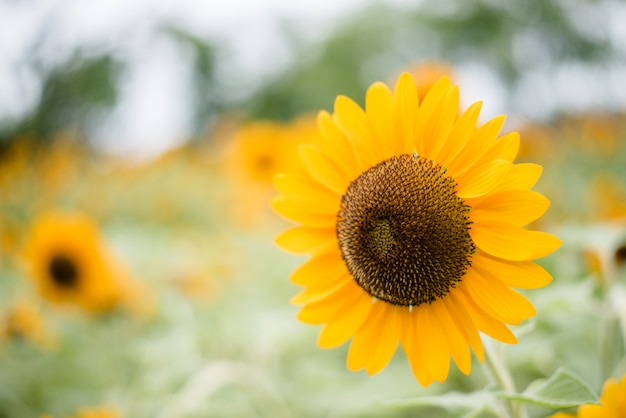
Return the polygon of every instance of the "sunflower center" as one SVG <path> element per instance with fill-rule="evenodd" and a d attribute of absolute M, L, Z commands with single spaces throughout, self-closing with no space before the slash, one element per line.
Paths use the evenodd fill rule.
<path fill-rule="evenodd" d="M 65 288 L 74 288 L 78 282 L 79 274 L 78 269 L 74 262 L 66 256 L 60 255 L 56 255 L 52 259 L 49 265 L 49 273 L 54 283 L 60 287 Z"/>
<path fill-rule="evenodd" d="M 414 306 L 432 302 L 443 297 L 458 284 L 470 265 L 475 248 L 469 233 L 470 221 L 467 215 L 470 208 L 456 193 L 454 180 L 446 175 L 446 170 L 430 160 L 407 154 L 390 158 L 367 170 L 351 183 L 343 197 L 338 215 L 337 232 L 339 244 L 346 266 L 357 283 L 371 296 L 395 305 Z"/>

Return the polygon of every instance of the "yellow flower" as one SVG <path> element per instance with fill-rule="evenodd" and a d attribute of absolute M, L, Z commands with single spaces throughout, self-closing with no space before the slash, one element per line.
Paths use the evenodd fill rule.
<path fill-rule="evenodd" d="M 626 375 L 618 382 L 614 377 L 605 382 L 600 399 L 600 405 L 592 404 L 588 404 L 580 406 L 576 414 L 560 412 L 549 417 L 550 418 L 620 418 L 626 416 Z"/>
<path fill-rule="evenodd" d="M 92 407 L 90 408 L 80 408 L 73 418 L 120 418 L 123 416 L 117 410 L 111 407 Z"/>
<path fill-rule="evenodd" d="M 71 418 L 122 418 L 121 412 L 112 407 L 102 406 L 100 407 L 87 407 L 79 408 L 76 414 L 72 415 Z M 40 418 L 54 418 L 50 415 L 45 414 L 40 416 Z"/>
<path fill-rule="evenodd" d="M 417 88 L 418 100 L 422 101 L 430 89 L 437 81 L 443 77 L 452 78 L 453 69 L 446 63 L 434 60 L 430 61 L 425 61 L 415 65 L 415 66 L 407 71 L 415 80 Z"/>
<path fill-rule="evenodd" d="M 124 274 L 103 243 L 96 225 L 86 216 L 76 214 L 46 213 L 35 220 L 24 251 L 25 261 L 29 275 L 36 283 L 41 294 L 53 303 L 64 304 L 76 304 L 88 311 L 103 311 L 111 308 L 120 302 L 124 288 L 122 280 Z"/>
<path fill-rule="evenodd" d="M 314 118 L 304 116 L 289 123 L 283 123 L 268 121 L 256 121 L 250 122 L 240 127 L 233 137 L 233 148 L 226 162 L 228 174 L 233 182 L 232 193 L 231 213 L 238 222 L 245 225 L 254 224 L 263 218 L 259 216 L 267 213 L 267 202 L 273 193 L 272 180 L 275 175 L 282 172 L 298 172 L 302 170 L 298 155 L 298 147 L 304 143 L 311 142 L 316 139 L 318 134 Z"/>
<path fill-rule="evenodd" d="M 0 341 L 3 338 L 12 338 L 19 337 L 24 338 L 40 348 L 45 349 L 53 348 L 56 340 L 46 325 L 41 313 L 33 304 L 26 301 L 18 301 L 5 312 L 4 317 L 0 322 Z"/>
<path fill-rule="evenodd" d="M 605 382 L 600 399 L 601 405 L 584 405 L 579 408 L 577 414 L 578 418 L 603 418 L 622 417 L 626 416 L 626 375 L 618 382 L 614 377 Z"/>
<path fill-rule="evenodd" d="M 313 256 L 291 275 L 291 281 L 306 288 L 292 300 L 302 306 L 297 318 L 309 324 L 324 325 L 317 344 L 326 349 L 338 346 L 352 338 L 346 365 L 352 371 L 364 369 L 371 375 L 385 368 L 400 342 L 418 381 L 423 385 L 447 379 L 451 356 L 464 374 L 471 372 L 470 346 L 481 362 L 484 356 L 479 331 L 506 343 L 518 342 L 506 324 L 518 324 L 536 313 L 531 303 L 513 288 L 539 288 L 551 282 L 551 275 L 530 260 L 545 256 L 560 246 L 560 240 L 546 233 L 522 228 L 542 215 L 549 205 L 548 199 L 531 190 L 543 168 L 533 164 L 512 164 L 520 142 L 516 132 L 497 137 L 505 118 L 499 116 L 476 128 L 481 103 L 476 103 L 458 116 L 458 90 L 446 77 L 439 80 L 420 103 L 413 78 L 407 73 L 401 75 L 393 93 L 381 82 L 374 83 L 367 91 L 364 110 L 344 95 L 336 98 L 333 115 L 323 111 L 318 114 L 319 144 L 302 146 L 300 152 L 307 173 L 278 175 L 274 184 L 282 194 L 271 201 L 276 212 L 301 224 L 286 231 L 275 240 L 286 251 Z"/>
<path fill-rule="evenodd" d="M 306 134 L 307 124 L 303 121 L 297 121 L 293 126 L 270 121 L 254 121 L 244 125 L 233 135 L 234 147 L 229 162 L 232 174 L 242 181 L 271 188 L 273 176 L 281 172 L 297 170 L 298 164 L 297 148 L 302 142 L 302 134 Z M 315 124 L 313 120 L 308 125 L 310 131 L 315 131 Z"/>

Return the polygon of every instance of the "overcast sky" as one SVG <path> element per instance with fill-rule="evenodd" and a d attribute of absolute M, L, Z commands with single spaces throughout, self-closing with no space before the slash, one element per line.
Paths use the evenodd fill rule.
<path fill-rule="evenodd" d="M 289 50 L 279 25 L 286 20 L 300 30 L 300 35 L 313 40 L 325 37 L 334 26 L 351 13 L 370 4 L 376 0 L 161 0 L 0 0 L 0 118 L 18 117 L 38 100 L 37 77 L 20 66 L 30 48 L 43 41 L 46 60 L 51 63 L 61 63 L 71 55 L 77 46 L 100 49 L 110 47 L 116 51 L 130 64 L 121 81 L 121 97 L 118 105 L 96 134 L 103 149 L 127 155 L 152 156 L 188 138 L 191 128 L 191 110 L 189 106 L 190 70 L 185 52 L 166 36 L 155 36 L 157 26 L 165 22 L 186 28 L 192 33 L 219 43 L 221 50 L 228 51 L 228 57 L 218 69 L 226 80 L 243 89 L 254 88 L 274 72 L 289 64 Z M 522 84 L 521 97 L 529 97 L 524 111 L 532 116 L 534 112 L 546 112 L 538 104 L 537 98 L 546 106 L 559 106 L 558 100 L 589 107 L 599 97 L 613 94 L 617 106 L 626 106 L 626 93 L 615 93 L 624 82 L 624 63 L 607 72 L 590 76 L 585 68 L 570 68 L 549 78 L 541 74 L 530 74 Z M 503 87 L 496 83 L 488 68 L 471 66 L 458 68 L 457 76 L 465 97 L 470 101 L 484 99 L 483 113 L 486 118 L 505 111 Z M 396 7 L 413 6 L 419 2 L 407 0 L 385 0 Z M 626 25 L 616 24 L 617 36 L 626 38 Z M 45 33 L 54 35 L 40 40 L 43 23 L 51 25 Z M 624 15 L 615 22 L 626 22 Z"/>

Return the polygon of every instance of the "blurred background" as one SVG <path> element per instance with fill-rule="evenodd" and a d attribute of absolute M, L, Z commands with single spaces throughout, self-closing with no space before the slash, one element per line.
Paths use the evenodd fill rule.
<path fill-rule="evenodd" d="M 280 253 L 271 240 L 288 224 L 268 210 L 272 175 L 293 167 L 297 145 L 315 140 L 315 112 L 332 109 L 335 96 L 343 93 L 362 105 L 367 87 L 377 79 L 392 85 L 403 70 L 425 82 L 446 74 L 459 84 L 463 107 L 483 99 L 482 121 L 506 112 L 505 131 L 518 130 L 523 138 L 518 160 L 542 163 L 545 172 L 537 187 L 553 204 L 539 226 L 564 238 L 563 249 L 541 262 L 556 278 L 549 288 L 529 293 L 540 315 L 525 328 L 521 344 L 507 351 L 520 387 L 565 365 L 585 377 L 598 392 L 604 378 L 625 365 L 617 322 L 599 330 L 594 324 L 605 314 L 606 285 L 623 279 L 626 260 L 626 2 L 615 0 L 471 0 L 251 1 L 0 0 L 0 417 L 75 416 L 131 417 L 314 416 L 439 416 L 447 406 L 449 416 L 483 405 L 409 405 L 391 400 L 455 391 L 481 390 L 487 381 L 477 364 L 470 378 L 453 369 L 449 382 L 424 389 L 415 382 L 401 352 L 386 370 L 372 378 L 345 370 L 345 347 L 327 352 L 316 348 L 316 328 L 297 323 L 289 298 L 298 290 L 288 282 L 289 273 L 304 259 Z M 109 285 L 65 298 L 45 285 L 45 253 L 60 247 Z M 55 283 L 72 283 L 76 272 L 60 269 Z M 537 407 L 532 416 L 545 416 L 548 412 Z"/>

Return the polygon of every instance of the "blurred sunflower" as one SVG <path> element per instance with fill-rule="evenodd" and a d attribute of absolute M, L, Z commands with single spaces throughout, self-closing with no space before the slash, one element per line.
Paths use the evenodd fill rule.
<path fill-rule="evenodd" d="M 416 80 L 418 100 L 422 101 L 430 89 L 437 81 L 443 77 L 452 78 L 453 71 L 451 66 L 443 62 L 434 60 L 430 60 L 415 65 L 406 71 Z"/>
<path fill-rule="evenodd" d="M 87 407 L 79 408 L 75 414 L 70 417 L 72 418 L 120 418 L 122 417 L 121 413 L 114 408 L 106 406 L 100 407 Z M 50 415 L 43 415 L 39 418 L 54 418 Z"/>
<path fill-rule="evenodd" d="M 233 174 L 246 181 L 271 188 L 273 176 L 277 173 L 296 169 L 298 160 L 297 153 L 297 147 L 301 143 L 298 136 L 290 134 L 290 127 L 277 122 L 267 121 L 254 121 L 243 125 L 236 133 L 234 137 L 234 147 L 230 163 L 233 170 Z"/>
<path fill-rule="evenodd" d="M 626 416 L 626 376 L 619 381 L 614 378 L 607 380 L 604 385 L 600 399 L 600 405 L 592 404 L 588 404 L 580 406 L 576 414 L 560 412 L 549 417 L 550 418 L 620 418 Z"/>
<path fill-rule="evenodd" d="M 123 295 L 122 271 L 105 247 L 94 222 L 85 216 L 77 214 L 47 213 L 34 220 L 24 251 L 25 261 L 30 276 L 36 283 L 41 294 L 55 304 L 76 304 L 88 311 L 103 311 L 111 308 L 120 302 Z"/>
<path fill-rule="evenodd" d="M 267 202 L 273 192 L 272 180 L 275 175 L 282 172 L 298 172 L 302 170 L 297 149 L 302 143 L 309 143 L 316 139 L 317 133 L 315 118 L 304 116 L 289 123 L 282 123 L 270 121 L 255 121 L 247 123 L 239 128 L 233 137 L 233 149 L 227 161 L 228 174 L 235 184 L 233 190 L 234 196 L 233 213 L 238 219 L 245 222 L 254 221 L 259 214 L 267 210 Z"/>
<path fill-rule="evenodd" d="M 300 147 L 306 174 L 285 174 L 275 177 L 275 185 L 282 195 L 274 198 L 271 205 L 278 213 L 301 224 L 282 233 L 275 242 L 287 252 L 312 254 L 311 258 L 291 275 L 291 281 L 306 288 L 292 300 L 303 306 L 297 318 L 309 324 L 324 324 L 317 343 L 324 348 L 337 347 L 352 338 L 347 359 L 348 369 L 377 373 L 387 365 L 400 342 L 418 381 L 423 385 L 447 379 L 451 356 L 464 374 L 471 372 L 470 346 L 480 361 L 485 357 L 478 330 L 504 343 L 518 342 L 506 324 L 517 324 L 535 314 L 534 306 L 513 288 L 537 288 L 547 285 L 553 278 L 531 260 L 547 255 L 560 247 L 560 240 L 546 233 L 522 228 L 545 212 L 550 201 L 530 189 L 541 175 L 542 167 L 532 164 L 513 164 L 520 140 L 515 131 L 497 138 L 505 117 L 499 116 L 476 128 L 481 103 L 475 103 L 458 116 L 458 89 L 445 77 L 433 85 L 423 101 L 419 102 L 414 79 L 407 73 L 401 75 L 393 93 L 380 81 L 367 90 L 365 111 L 346 96 L 337 97 L 333 116 L 323 110 L 318 116 L 320 143 Z"/>
<path fill-rule="evenodd" d="M 18 301 L 11 306 L 4 314 L 4 318 L 0 318 L 0 340 L 12 338 L 24 338 L 38 347 L 44 349 L 52 348 L 55 342 L 55 338 L 46 325 L 40 311 L 33 304 L 26 301 Z"/>

